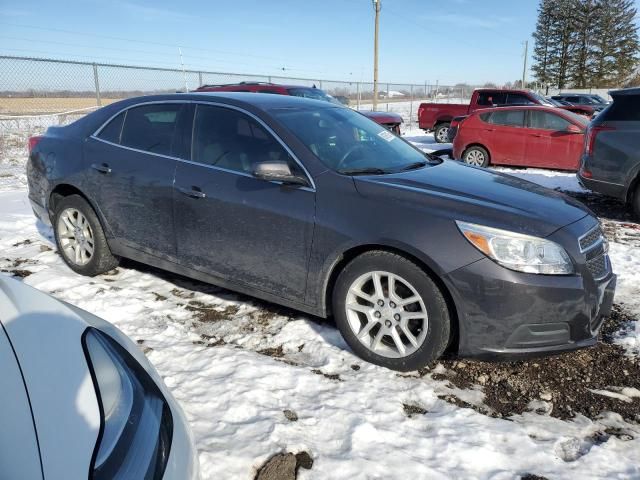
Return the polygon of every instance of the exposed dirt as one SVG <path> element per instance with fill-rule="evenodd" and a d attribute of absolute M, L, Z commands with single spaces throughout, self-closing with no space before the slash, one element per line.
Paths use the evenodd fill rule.
<path fill-rule="evenodd" d="M 286 419 L 292 422 L 294 422 L 298 421 L 298 416 L 294 411 L 287 409 L 286 408 L 283 412 L 284 415 Z"/>
<path fill-rule="evenodd" d="M 410 418 L 411 418 L 415 415 L 423 415 L 427 413 L 427 410 L 420 406 L 415 404 L 407 404 L 403 403 L 403 409 L 405 414 Z"/>
<path fill-rule="evenodd" d="M 310 371 L 315 374 L 320 375 L 321 375 L 328 379 L 336 381 L 343 381 L 339 374 L 329 374 L 325 373 L 318 369 L 314 369 Z"/>
<path fill-rule="evenodd" d="M 193 313 L 198 320 L 202 322 L 215 322 L 232 318 L 238 313 L 239 307 L 235 305 L 230 305 L 221 310 L 216 309 L 215 307 L 196 300 L 190 300 L 185 308 Z"/>
<path fill-rule="evenodd" d="M 636 320 L 617 307 L 603 326 L 602 341 L 593 347 L 561 355 L 511 363 L 491 363 L 476 361 L 459 361 L 451 360 L 440 362 L 447 370 L 443 373 L 432 373 L 430 369 L 424 369 L 420 373 L 438 380 L 446 380 L 453 386 L 463 389 L 480 388 L 484 394 L 484 405 L 471 405 L 453 395 L 442 395 L 443 399 L 462 407 L 470 407 L 482 413 L 496 417 L 506 417 L 532 410 L 567 420 L 579 413 L 593 419 L 606 411 L 617 413 L 629 422 L 640 423 L 640 397 L 625 395 L 621 388 L 640 389 L 640 359 L 629 356 L 621 346 L 610 343 L 614 333 L 631 326 Z M 613 392 L 615 396 L 607 396 L 595 391 Z"/>
<path fill-rule="evenodd" d="M 313 460 L 309 453 L 303 451 L 296 454 L 290 453 L 279 453 L 271 457 L 258 471 L 254 480 L 295 480 L 297 477 L 297 473 L 300 468 L 311 469 L 313 465 Z"/>
<path fill-rule="evenodd" d="M 593 211 L 599 218 L 604 219 L 622 221 L 628 221 L 635 222 L 636 220 L 630 207 L 624 203 L 614 198 L 609 197 L 593 192 L 574 192 L 564 191 L 564 193 L 578 200 L 583 203 Z"/>

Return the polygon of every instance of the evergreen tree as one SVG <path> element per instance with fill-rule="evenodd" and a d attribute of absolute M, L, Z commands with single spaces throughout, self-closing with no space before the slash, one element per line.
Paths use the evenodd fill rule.
<path fill-rule="evenodd" d="M 594 43 L 599 34 L 599 21 L 601 17 L 601 5 L 595 0 L 581 0 L 575 2 L 574 19 L 574 24 L 576 31 L 575 39 L 576 43 L 575 48 L 575 52 L 570 62 L 570 79 L 571 83 L 574 88 L 587 88 L 594 85 L 593 78 Z"/>
<path fill-rule="evenodd" d="M 541 0 L 538 10 L 538 21 L 533 36 L 535 40 L 533 70 L 536 80 L 544 85 L 553 85 L 559 88 L 574 87 L 580 88 L 621 86 L 627 83 L 636 70 L 640 48 L 638 36 L 638 28 L 635 23 L 637 11 L 633 0 Z"/>
<path fill-rule="evenodd" d="M 550 37 L 551 27 L 555 19 L 553 14 L 554 4 L 554 0 L 542 0 L 538 8 L 538 18 L 535 32 L 532 34 L 535 42 L 533 55 L 534 63 L 532 70 L 537 81 L 544 85 L 549 85 L 554 83 L 550 73 L 551 53 L 551 48 Z"/>

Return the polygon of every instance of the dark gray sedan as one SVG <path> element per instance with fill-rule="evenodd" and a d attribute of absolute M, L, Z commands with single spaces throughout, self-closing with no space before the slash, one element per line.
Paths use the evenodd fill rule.
<path fill-rule="evenodd" d="M 134 98 L 107 106 L 68 126 L 50 128 L 44 136 L 30 139 L 29 194 L 36 216 L 54 228 L 59 251 L 70 268 L 83 275 L 96 275 L 114 268 L 122 256 L 321 316 L 332 315 L 349 346 L 365 360 L 398 370 L 416 369 L 441 356 L 447 347 L 461 355 L 508 358 L 569 350 L 594 344 L 603 318 L 610 312 L 615 282 L 599 222 L 584 206 L 563 195 L 507 175 L 432 158 L 365 117 L 345 107 L 294 97 L 236 93 L 213 94 L 197 93 Z"/>

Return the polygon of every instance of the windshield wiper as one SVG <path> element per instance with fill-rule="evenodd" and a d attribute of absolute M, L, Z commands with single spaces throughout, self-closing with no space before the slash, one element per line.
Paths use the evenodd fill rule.
<path fill-rule="evenodd" d="M 420 168 L 425 167 L 429 163 L 424 161 L 418 161 L 420 162 L 415 162 L 408 165 L 407 165 L 400 170 L 402 171 L 406 171 Z"/>
<path fill-rule="evenodd" d="M 375 175 L 380 175 L 392 173 L 388 171 L 377 167 L 366 167 L 368 168 L 350 169 L 339 170 L 339 173 L 346 175 L 366 175 L 370 174 Z"/>

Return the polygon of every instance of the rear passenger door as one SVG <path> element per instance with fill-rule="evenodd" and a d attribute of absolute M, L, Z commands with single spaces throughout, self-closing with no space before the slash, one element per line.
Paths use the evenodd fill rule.
<path fill-rule="evenodd" d="M 174 209 L 178 255 L 181 263 L 200 271 L 220 277 L 234 284 L 244 285 L 301 303 L 304 296 L 315 214 L 315 190 L 310 187 L 284 185 L 255 178 L 253 172 L 258 163 L 270 161 L 287 161 L 293 171 L 306 175 L 286 148 L 256 119 L 243 111 L 219 105 L 198 104 L 195 113 L 191 161 L 178 163 L 175 179 Z"/>
<path fill-rule="evenodd" d="M 514 165 L 522 165 L 525 161 L 525 138 L 523 134 L 524 126 L 524 110 L 500 109 L 490 113 L 489 117 L 480 116 L 486 118 L 486 124 L 483 135 L 483 143 L 488 148 L 491 159 L 491 163 Z"/>
<path fill-rule="evenodd" d="M 175 244 L 173 230 L 173 182 L 176 165 L 175 157 L 184 156 L 184 146 L 179 132 L 186 122 L 186 106 L 182 103 L 152 103 L 132 107 L 121 113 L 95 135 L 89 138 L 85 144 L 84 155 L 90 189 L 89 193 L 94 199 L 107 224 L 107 228 L 117 244 L 169 259 L 175 258 Z"/>

